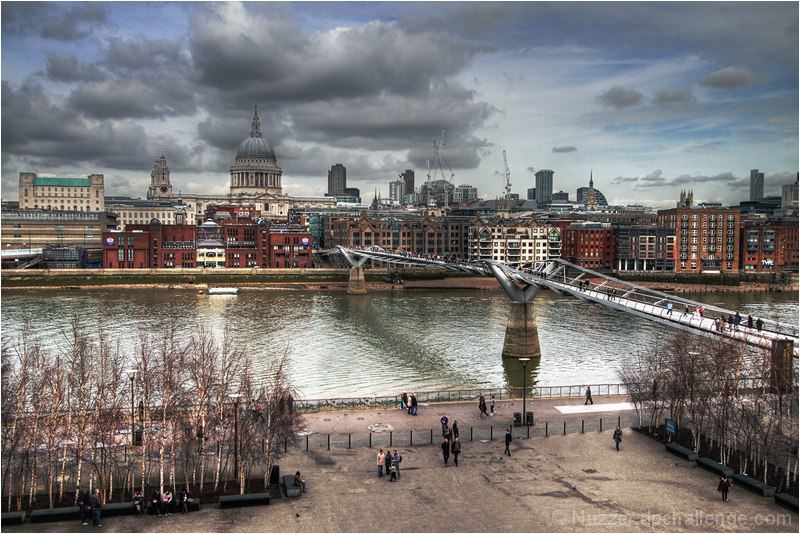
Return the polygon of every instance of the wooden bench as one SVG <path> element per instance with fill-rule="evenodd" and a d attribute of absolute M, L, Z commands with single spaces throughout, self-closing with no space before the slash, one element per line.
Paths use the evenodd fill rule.
<path fill-rule="evenodd" d="M 734 483 L 758 494 L 767 497 L 773 497 L 775 494 L 775 488 L 746 475 L 747 474 L 734 474 L 732 477 Z"/>
<path fill-rule="evenodd" d="M 684 447 L 675 443 L 667 443 L 665 446 L 667 451 L 671 453 L 684 458 L 689 461 L 696 461 L 700 455 L 698 453 Z"/>
<path fill-rule="evenodd" d="M 250 493 L 252 494 L 230 495 L 224 495 L 220 497 L 219 504 L 219 508 L 230 508 L 247 506 L 266 505 L 270 505 L 270 500 L 269 493 Z"/>
<path fill-rule="evenodd" d="M 734 474 L 734 470 L 727 466 L 721 464 L 708 458 L 703 457 L 699 457 L 696 461 L 698 466 L 707 470 L 721 477 L 722 476 L 729 478 Z"/>
<path fill-rule="evenodd" d="M 4 512 L 3 511 L 0 526 L 6 527 L 5 526 L 21 525 L 25 522 L 26 513 L 23 509 L 23 511 L 18 511 Z"/>
<path fill-rule="evenodd" d="M 797 513 L 798 511 L 798 498 L 786 493 L 776 493 L 774 496 L 775 501 L 780 505 L 792 510 Z"/>
<path fill-rule="evenodd" d="M 286 475 L 282 477 L 283 481 L 286 491 L 287 497 L 300 497 L 302 490 L 302 486 L 298 486 L 294 484 L 294 475 Z"/>

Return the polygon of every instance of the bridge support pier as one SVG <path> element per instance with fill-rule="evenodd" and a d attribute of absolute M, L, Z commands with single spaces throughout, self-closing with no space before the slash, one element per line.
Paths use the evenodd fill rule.
<path fill-rule="evenodd" d="M 347 293 L 350 294 L 366 294 L 366 289 L 363 266 L 349 268 L 349 279 Z"/>
<path fill-rule="evenodd" d="M 356 259 L 346 250 L 340 246 L 338 248 L 351 267 L 349 270 L 348 294 L 366 294 L 366 289 L 363 265 L 364 265 L 369 258 L 363 257 Z"/>
<path fill-rule="evenodd" d="M 541 358 L 541 353 L 535 311 L 533 302 L 541 287 L 528 284 L 523 287 L 519 287 L 511 280 L 495 265 L 490 263 L 489 267 L 493 274 L 512 301 L 506 331 L 502 356 L 510 358 Z"/>
<path fill-rule="evenodd" d="M 502 356 L 509 358 L 541 358 L 541 352 L 534 306 L 532 302 L 512 302 L 508 319 Z"/>

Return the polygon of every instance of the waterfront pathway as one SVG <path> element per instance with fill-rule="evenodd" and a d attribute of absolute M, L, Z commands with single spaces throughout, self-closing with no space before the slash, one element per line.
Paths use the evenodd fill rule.
<path fill-rule="evenodd" d="M 263 507 L 220 510 L 216 504 L 206 504 L 200 512 L 166 517 L 121 517 L 104 519 L 102 528 L 83 527 L 77 522 L 3 527 L 5 532 L 491 532 L 798 532 L 798 515 L 776 505 L 773 499 L 760 497 L 734 486 L 728 503 L 720 502 L 716 476 L 666 452 L 662 444 L 626 428 L 619 452 L 615 451 L 610 423 L 604 430 L 519 440 L 520 428 L 515 429 L 511 458 L 504 455 L 501 428 L 521 406 L 521 400 L 497 402 L 497 416 L 478 419 L 477 403 L 422 405 L 416 419 L 399 409 L 317 413 L 306 416 L 308 430 L 322 434 L 365 432 L 366 426 L 380 422 L 400 432 L 414 428 L 423 435 L 428 428 L 440 429 L 441 412 L 460 422 L 462 439 L 466 428 L 498 428 L 493 442 L 463 440 L 459 466 L 443 465 L 440 434 L 435 436 L 434 445 L 395 446 L 403 456 L 401 479 L 393 484 L 377 476 L 376 457 L 378 448 L 360 447 L 288 452 L 280 460 L 282 475 L 299 470 L 308 483 L 308 492 L 295 499 L 283 498 Z M 566 417 L 569 425 L 603 415 L 609 422 L 621 417 L 624 428 L 635 420 L 635 411 L 625 409 L 626 397 L 595 397 L 595 404 L 583 408 L 584 398 L 535 400 L 537 428 L 546 421 L 552 427 L 559 427 Z"/>

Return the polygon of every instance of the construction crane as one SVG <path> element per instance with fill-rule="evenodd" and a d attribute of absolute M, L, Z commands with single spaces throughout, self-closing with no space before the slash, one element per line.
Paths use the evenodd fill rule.
<path fill-rule="evenodd" d="M 433 186 L 432 182 L 437 180 L 437 173 L 441 173 L 441 180 L 447 181 L 453 186 L 454 172 L 447 162 L 443 155 L 442 150 L 445 145 L 446 133 L 446 129 L 443 129 L 439 142 L 433 140 L 434 150 L 433 177 L 430 173 L 430 165 L 428 168 L 428 177 L 429 199 L 433 189 L 436 189 L 436 196 L 439 196 L 446 207 L 449 204 L 447 196 L 447 188 L 443 187 L 441 192 L 438 188 Z M 450 173 L 449 179 L 446 178 L 443 168 L 446 165 Z"/>
<path fill-rule="evenodd" d="M 504 169 L 504 194 L 502 199 L 499 203 L 502 209 L 506 210 L 510 209 L 511 181 L 510 183 L 510 171 L 507 162 L 506 152 L 504 149 L 503 153 Z"/>

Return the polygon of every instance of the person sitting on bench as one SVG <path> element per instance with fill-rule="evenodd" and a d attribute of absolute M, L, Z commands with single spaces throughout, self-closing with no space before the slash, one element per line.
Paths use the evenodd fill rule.
<path fill-rule="evenodd" d="M 305 480 L 301 479 L 300 473 L 301 472 L 297 471 L 294 476 L 294 485 L 297 486 L 302 486 L 302 491 L 306 493 L 306 485 Z"/>

